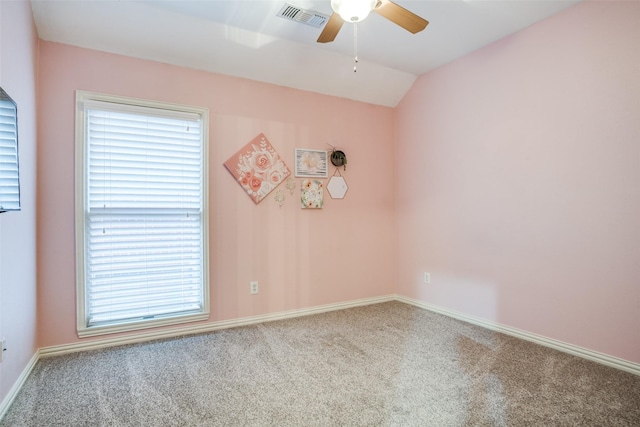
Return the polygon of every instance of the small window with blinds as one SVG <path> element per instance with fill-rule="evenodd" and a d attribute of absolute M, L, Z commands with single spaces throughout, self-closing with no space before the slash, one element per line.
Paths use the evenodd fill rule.
<path fill-rule="evenodd" d="M 82 92 L 77 92 L 77 199 L 78 275 L 78 332 L 81 337 L 204 319 L 208 316 L 207 219 L 207 156 L 206 151 L 208 113 L 206 109 L 165 104 Z"/>
<path fill-rule="evenodd" d="M 0 87 L 0 212 L 13 211 L 20 210 L 20 195 L 19 172 L 18 147 L 17 105 L 7 93 Z"/>

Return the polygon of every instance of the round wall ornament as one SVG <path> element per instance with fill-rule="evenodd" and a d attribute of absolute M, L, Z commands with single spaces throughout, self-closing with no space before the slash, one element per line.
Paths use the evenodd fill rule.
<path fill-rule="evenodd" d="M 337 167 L 343 166 L 345 171 L 347 162 L 346 154 L 343 151 L 334 149 L 331 153 L 330 158 L 332 164 Z"/>

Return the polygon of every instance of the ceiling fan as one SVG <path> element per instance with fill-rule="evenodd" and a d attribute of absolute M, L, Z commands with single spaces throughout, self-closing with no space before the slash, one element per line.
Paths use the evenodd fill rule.
<path fill-rule="evenodd" d="M 428 25 L 428 21 L 389 0 L 331 0 L 331 5 L 334 12 L 332 13 L 317 41 L 321 43 L 333 42 L 344 22 L 358 23 L 367 17 L 371 11 L 373 11 L 410 32 L 414 34 L 421 31 Z"/>

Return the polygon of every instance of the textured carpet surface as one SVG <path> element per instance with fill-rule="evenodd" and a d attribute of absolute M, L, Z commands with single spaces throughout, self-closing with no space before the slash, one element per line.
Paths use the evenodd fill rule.
<path fill-rule="evenodd" d="M 392 302 L 205 334 L 42 359 L 37 364 L 0 426 L 459 426 L 640 426 L 640 377 L 397 302 Z"/>

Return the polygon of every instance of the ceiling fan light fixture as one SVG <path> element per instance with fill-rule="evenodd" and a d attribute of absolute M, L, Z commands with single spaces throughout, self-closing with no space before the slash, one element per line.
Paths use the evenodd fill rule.
<path fill-rule="evenodd" d="M 353 23 L 362 21 L 368 16 L 370 12 L 375 6 L 378 0 L 331 0 L 331 6 L 335 13 L 337 13 L 344 21 Z"/>

